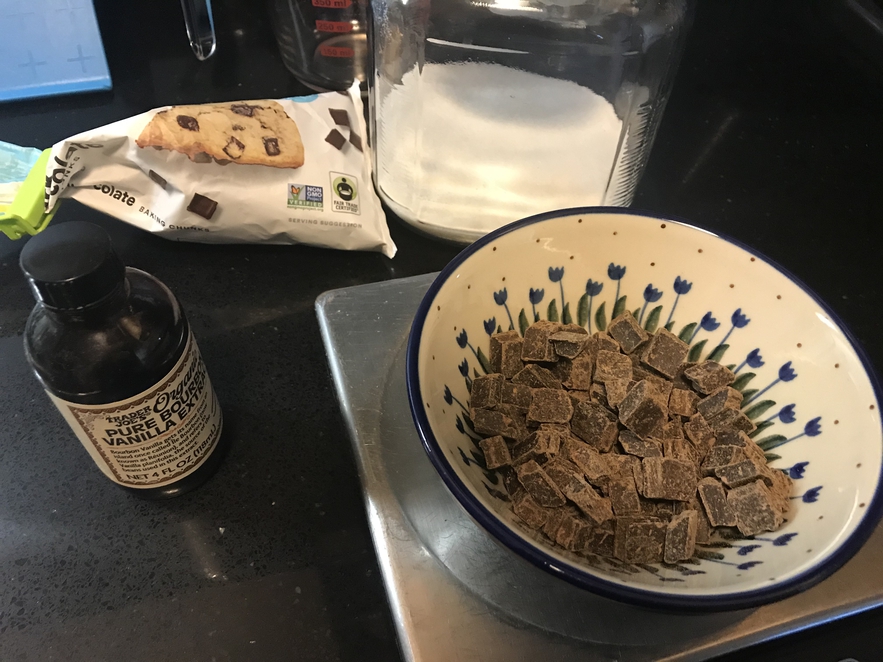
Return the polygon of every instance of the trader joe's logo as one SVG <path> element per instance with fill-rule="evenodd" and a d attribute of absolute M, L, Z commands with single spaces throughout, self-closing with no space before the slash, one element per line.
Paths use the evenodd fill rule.
<path fill-rule="evenodd" d="M 323 188 L 320 186 L 315 186 L 296 184 L 288 184 L 288 208 L 303 208 L 314 209 L 322 211 L 324 206 L 323 197 Z"/>

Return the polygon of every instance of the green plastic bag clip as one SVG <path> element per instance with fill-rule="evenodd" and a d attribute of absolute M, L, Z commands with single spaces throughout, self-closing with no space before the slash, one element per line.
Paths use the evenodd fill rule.
<path fill-rule="evenodd" d="M 14 201 L 6 209 L 0 210 L 0 230 L 9 238 L 15 240 L 20 239 L 24 234 L 35 235 L 42 231 L 48 225 L 58 208 L 58 204 L 48 213 L 44 213 L 44 198 L 46 170 L 50 154 L 50 149 L 44 150 L 30 171 L 16 194 Z"/>

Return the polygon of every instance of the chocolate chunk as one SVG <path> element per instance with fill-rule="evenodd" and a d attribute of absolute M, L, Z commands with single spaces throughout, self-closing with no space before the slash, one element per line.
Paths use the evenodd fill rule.
<path fill-rule="evenodd" d="M 504 404 L 500 404 L 495 409 L 511 420 L 512 435 L 511 438 L 516 441 L 520 441 L 526 438 L 531 432 L 527 425 L 526 416 L 526 412 L 521 408 L 514 405 Z"/>
<path fill-rule="evenodd" d="M 756 426 L 743 412 L 732 409 L 726 409 L 709 419 L 708 423 L 716 433 L 726 428 L 733 428 L 749 434 L 756 429 Z"/>
<path fill-rule="evenodd" d="M 569 366 L 569 373 L 568 378 L 562 382 L 568 389 L 575 390 L 587 391 L 591 389 L 593 381 L 593 376 L 594 360 L 593 356 L 584 351 L 572 360 L 568 361 L 564 359 L 559 359 L 558 364 L 563 364 Z"/>
<path fill-rule="evenodd" d="M 666 531 L 664 551 L 664 562 L 673 564 L 690 559 L 694 554 L 698 528 L 698 514 L 693 510 L 687 510 L 674 516 L 667 526 Z"/>
<path fill-rule="evenodd" d="M 501 390 L 501 402 L 507 404 L 513 405 L 523 409 L 526 413 L 530 405 L 532 397 L 532 391 L 531 387 L 525 385 L 515 384 L 509 381 L 504 381 Z"/>
<path fill-rule="evenodd" d="M 586 391 L 567 391 L 568 395 L 570 398 L 574 408 L 582 402 L 590 400 L 590 393 Z"/>
<path fill-rule="evenodd" d="M 614 514 L 618 517 L 626 515 L 635 515 L 641 513 L 641 506 L 633 477 L 630 473 L 626 478 L 611 479 L 608 488 L 609 496 Z"/>
<path fill-rule="evenodd" d="M 772 489 L 775 485 L 774 474 L 782 473 L 768 466 L 767 462 L 762 450 L 755 445 L 754 448 L 758 450 L 757 455 L 747 447 L 742 449 L 748 458 L 756 467 L 761 478 L 767 486 Z"/>
<path fill-rule="evenodd" d="M 697 512 L 697 531 L 696 544 L 707 545 L 713 542 L 714 538 L 714 529 L 710 524 L 704 511 L 701 506 L 694 512 Z"/>
<path fill-rule="evenodd" d="M 571 425 L 573 433 L 598 451 L 608 452 L 616 441 L 618 430 L 615 416 L 601 405 L 591 402 L 583 402 L 575 408 L 571 421 Z"/>
<path fill-rule="evenodd" d="M 773 506 L 779 512 L 783 514 L 787 513 L 790 509 L 791 501 L 791 496 L 793 489 L 793 482 L 787 474 L 781 471 L 770 468 L 770 475 L 772 479 L 772 484 L 770 488 Z"/>
<path fill-rule="evenodd" d="M 570 421 L 574 411 L 573 406 L 566 392 L 561 389 L 537 388 L 533 390 L 533 395 L 527 415 L 527 423 L 566 423 Z"/>
<path fill-rule="evenodd" d="M 517 500 L 513 504 L 513 512 L 532 529 L 540 529 L 546 523 L 548 516 L 548 511 L 536 503 L 529 494 L 525 493 Z"/>
<path fill-rule="evenodd" d="M 672 388 L 670 382 L 664 378 L 657 375 L 647 374 L 646 376 L 639 379 L 636 378 L 635 381 L 647 381 L 655 389 L 665 405 L 667 406 Z M 636 374 L 639 371 L 635 370 Z"/>
<path fill-rule="evenodd" d="M 659 433 L 668 416 L 667 405 L 652 386 L 647 381 L 642 381 L 633 387 L 619 406 L 619 420 L 628 428 L 638 436 L 645 439 Z"/>
<path fill-rule="evenodd" d="M 503 374 L 509 380 L 524 368 L 521 358 L 522 340 L 517 331 L 510 331 L 492 335 L 490 339 L 489 357 L 492 371 Z"/>
<path fill-rule="evenodd" d="M 265 151 L 268 156 L 278 156 L 281 152 L 279 145 L 278 139 L 274 137 L 265 137 L 262 139 Z"/>
<path fill-rule="evenodd" d="M 541 423 L 538 428 L 540 430 L 546 430 L 556 432 L 562 436 L 562 440 L 571 436 L 570 424 L 564 423 Z"/>
<path fill-rule="evenodd" d="M 675 376 L 672 380 L 672 384 L 674 388 L 686 390 L 693 390 L 693 384 L 685 375 L 685 371 L 698 364 L 694 362 L 683 362 L 678 368 Z"/>
<path fill-rule="evenodd" d="M 486 465 L 488 469 L 495 469 L 504 466 L 510 465 L 512 460 L 509 448 L 502 436 L 495 436 L 482 439 L 479 444 L 484 454 Z"/>
<path fill-rule="evenodd" d="M 648 498 L 687 501 L 695 494 L 697 485 L 696 467 L 692 464 L 675 459 L 649 457 L 642 460 L 643 474 L 643 495 Z"/>
<path fill-rule="evenodd" d="M 227 165 L 233 161 L 230 159 L 219 159 L 212 157 L 213 161 L 217 164 L 223 166 Z"/>
<path fill-rule="evenodd" d="M 738 530 L 743 536 L 752 536 L 763 532 L 776 530 L 782 523 L 783 518 L 781 512 L 774 507 L 774 500 L 768 487 L 761 481 L 755 481 L 731 490 L 727 496 L 728 502 L 735 514 Z"/>
<path fill-rule="evenodd" d="M 594 525 L 583 548 L 584 552 L 590 553 L 609 558 L 614 556 L 614 549 L 615 535 L 612 521 L 601 525 Z"/>
<path fill-rule="evenodd" d="M 688 441 L 683 438 L 675 438 L 663 439 L 663 456 L 674 459 L 680 460 L 693 466 L 698 478 L 698 467 L 700 459 L 694 446 Z"/>
<path fill-rule="evenodd" d="M 510 439 L 515 439 L 519 437 L 519 431 L 511 417 L 506 415 L 501 411 L 497 411 L 482 409 L 472 409 L 470 415 L 475 431 L 479 434 L 486 436 L 493 436 L 500 435 Z"/>
<path fill-rule="evenodd" d="M 670 380 L 655 373 L 641 365 L 635 354 L 633 354 L 629 357 L 633 364 L 633 379 L 635 382 L 642 381 L 648 381 L 655 387 L 659 393 L 667 402 L 672 389 L 671 381 Z"/>
<path fill-rule="evenodd" d="M 674 378 L 681 364 L 688 354 L 689 346 L 675 335 L 662 327 L 657 330 L 649 342 L 643 356 L 643 362 L 650 367 L 670 378 Z"/>
<path fill-rule="evenodd" d="M 747 459 L 752 457 L 764 463 L 765 461 L 764 451 L 743 431 L 732 428 L 722 428 L 716 435 L 716 442 L 715 447 L 720 446 L 734 446 L 740 448 L 744 453 Z"/>
<path fill-rule="evenodd" d="M 363 152 L 363 145 L 361 137 L 355 133 L 351 131 L 349 137 L 349 141 L 359 152 Z"/>
<path fill-rule="evenodd" d="M 559 456 L 544 466 L 544 470 L 565 496 L 570 498 L 586 489 L 591 489 L 585 480 L 581 471 L 572 462 Z"/>
<path fill-rule="evenodd" d="M 713 527 L 724 526 L 736 526 L 736 516 L 727 499 L 727 494 L 722 484 L 717 479 L 709 477 L 700 481 L 698 485 L 698 492 L 709 522 Z"/>
<path fill-rule="evenodd" d="M 504 486 L 508 495 L 513 503 L 519 499 L 525 492 L 525 491 L 519 480 L 515 471 L 511 466 L 502 466 L 497 471 L 502 477 Z"/>
<path fill-rule="evenodd" d="M 691 381 L 695 389 L 700 393 L 708 395 L 726 386 L 729 386 L 735 379 L 735 374 L 730 370 L 724 366 L 714 361 L 706 361 L 693 366 L 684 371 L 684 376 Z"/>
<path fill-rule="evenodd" d="M 528 493 L 538 505 L 548 508 L 565 505 L 565 497 L 551 479 L 535 460 L 529 460 L 515 467 L 520 481 Z"/>
<path fill-rule="evenodd" d="M 204 152 L 197 152 L 192 158 L 194 163 L 202 164 L 211 163 L 213 159 L 208 153 Z"/>
<path fill-rule="evenodd" d="M 554 542 L 556 538 L 556 534 L 559 527 L 564 518 L 569 512 L 569 508 L 566 506 L 557 508 L 546 509 L 547 519 L 540 529 L 550 540 Z"/>
<path fill-rule="evenodd" d="M 330 108 L 329 113 L 335 123 L 336 124 L 342 126 L 350 126 L 350 120 L 349 115 L 347 110 L 343 109 L 338 109 Z"/>
<path fill-rule="evenodd" d="M 148 175 L 154 182 L 158 184 L 161 188 L 166 189 L 168 184 L 167 181 L 153 170 L 149 170 Z"/>
<path fill-rule="evenodd" d="M 609 326 L 607 331 L 619 344 L 623 352 L 630 354 L 641 345 L 650 339 L 650 335 L 642 328 L 634 317 L 631 312 L 625 312 L 618 316 Z"/>
<path fill-rule="evenodd" d="M 587 351 L 595 356 L 599 351 L 604 350 L 617 353 L 621 350 L 618 342 L 606 333 L 599 331 L 592 335 L 587 346 Z"/>
<path fill-rule="evenodd" d="M 677 502 L 666 500 L 648 499 L 644 497 L 640 497 L 641 509 L 642 515 L 656 517 L 667 522 L 673 517 L 677 509 Z"/>
<path fill-rule="evenodd" d="M 644 486 L 644 477 L 642 459 L 632 456 L 631 455 L 632 463 L 632 469 L 636 487 L 639 495 L 643 494 Z"/>
<path fill-rule="evenodd" d="M 232 130 L 237 131 L 241 131 L 246 130 L 244 129 L 246 128 L 239 124 L 233 124 L 232 126 Z"/>
<path fill-rule="evenodd" d="M 567 513 L 563 516 L 560 522 L 555 535 L 555 542 L 562 547 L 570 551 L 579 551 L 586 543 L 591 531 L 591 526 L 584 518 Z"/>
<path fill-rule="evenodd" d="M 189 131 L 199 131 L 199 124 L 197 119 L 191 116 L 185 115 L 178 115 L 176 118 L 177 124 L 182 128 Z"/>
<path fill-rule="evenodd" d="M 683 424 L 678 420 L 671 420 L 663 425 L 661 436 L 661 439 L 684 439 L 684 433 Z"/>
<path fill-rule="evenodd" d="M 241 103 L 231 104 L 230 109 L 231 111 L 242 116 L 251 117 L 254 115 L 254 111 L 260 107 L 258 106 Z"/>
<path fill-rule="evenodd" d="M 715 443 L 714 432 L 702 415 L 697 413 L 691 417 L 689 421 L 684 424 L 684 432 L 697 448 L 703 448 L 707 450 Z"/>
<path fill-rule="evenodd" d="M 187 210 L 200 216 L 210 221 L 218 206 L 218 202 L 200 194 L 196 193 L 191 200 L 187 207 Z"/>
<path fill-rule="evenodd" d="M 330 144 L 337 149 L 341 150 L 343 146 L 347 141 L 343 134 L 336 129 L 332 129 L 330 133 L 326 136 L 325 141 Z"/>
<path fill-rule="evenodd" d="M 628 380 L 611 380 L 604 383 L 607 402 L 610 408 L 617 408 L 626 397 L 631 382 Z"/>
<path fill-rule="evenodd" d="M 632 379 L 632 364 L 628 357 L 619 353 L 602 349 L 597 352 L 595 360 L 594 381 L 607 383 L 605 382 L 616 380 L 624 380 L 627 382 Z"/>
<path fill-rule="evenodd" d="M 615 531 L 614 556 L 621 561 L 628 563 L 654 563 L 663 561 L 667 524 L 659 518 L 642 516 L 617 517 Z"/>
<path fill-rule="evenodd" d="M 582 352 L 588 341 L 588 335 L 567 331 L 558 331 L 549 337 L 556 355 L 570 359 L 574 358 Z"/>
<path fill-rule="evenodd" d="M 230 137 L 223 150 L 233 160 L 239 159 L 243 154 L 245 147 L 243 143 L 235 137 Z"/>
<path fill-rule="evenodd" d="M 519 464 L 534 459 L 542 463 L 546 462 L 559 452 L 562 442 L 568 437 L 557 430 L 539 429 L 529 434 L 514 446 L 512 453 L 515 463 Z"/>
<path fill-rule="evenodd" d="M 561 452 L 582 471 L 588 481 L 597 487 L 606 489 L 609 475 L 609 466 L 602 455 L 593 448 L 583 442 L 571 438 L 566 440 Z"/>
<path fill-rule="evenodd" d="M 572 361 L 567 358 L 559 356 L 557 361 L 553 363 L 549 363 L 545 364 L 558 381 L 560 381 L 565 388 L 569 388 L 566 385 L 570 379 L 572 367 Z"/>
<path fill-rule="evenodd" d="M 639 495 L 642 493 L 644 477 L 641 458 L 630 455 L 623 455 L 616 453 L 606 453 L 601 456 L 603 460 L 607 463 L 609 476 L 606 482 L 602 484 L 600 488 L 604 494 L 609 494 L 609 487 L 612 482 L 617 480 L 626 481 L 633 480 Z"/>
<path fill-rule="evenodd" d="M 696 406 L 699 399 L 697 395 L 691 391 L 677 388 L 673 388 L 669 397 L 669 409 L 672 414 L 676 414 L 681 416 L 690 417 L 697 413 Z"/>
<path fill-rule="evenodd" d="M 525 330 L 521 359 L 526 362 L 554 362 L 558 358 L 550 341 L 550 337 L 560 330 L 560 324 L 547 321 L 538 321 Z"/>
<path fill-rule="evenodd" d="M 708 520 L 704 507 L 701 503 L 697 492 L 688 502 L 675 502 L 680 509 L 676 509 L 676 515 L 689 509 L 697 513 L 697 537 L 696 542 L 699 544 L 707 544 L 711 542 L 714 533 L 713 528 Z"/>
<path fill-rule="evenodd" d="M 573 494 L 568 498 L 595 524 L 600 524 L 613 518 L 613 514 L 610 500 L 597 494 L 594 488 L 590 487 L 586 489 Z"/>
<path fill-rule="evenodd" d="M 737 411 L 741 408 L 742 398 L 742 394 L 737 390 L 727 386 L 702 399 L 698 402 L 696 407 L 699 413 L 707 420 L 729 408 Z"/>
<path fill-rule="evenodd" d="M 737 487 L 763 478 L 764 474 L 763 469 L 754 461 L 747 459 L 746 460 L 716 468 L 714 473 L 723 483 L 729 487 Z"/>
<path fill-rule="evenodd" d="M 606 388 L 604 384 L 594 383 L 589 392 L 591 401 L 601 405 L 606 409 L 610 410 L 609 402 L 606 395 Z"/>
<path fill-rule="evenodd" d="M 547 369 L 535 364 L 529 364 L 512 377 L 512 382 L 516 384 L 526 385 L 532 388 L 542 388 L 561 389 L 563 384 Z"/>
<path fill-rule="evenodd" d="M 714 475 L 716 469 L 743 461 L 746 457 L 742 449 L 737 446 L 729 445 L 715 445 L 709 449 L 708 453 L 702 462 L 701 467 L 702 474 L 705 476 L 710 476 Z"/>
<path fill-rule="evenodd" d="M 643 458 L 646 457 L 662 457 L 662 447 L 660 443 L 654 440 L 642 440 L 631 431 L 625 430 L 619 433 L 619 441 L 624 451 L 628 454 Z"/>
<path fill-rule="evenodd" d="M 504 379 L 501 374 L 492 373 L 487 375 L 476 377 L 473 381 L 471 393 L 471 406 L 477 409 L 491 409 L 501 404 Z"/>
<path fill-rule="evenodd" d="M 608 466 L 608 472 L 611 479 L 627 479 L 632 476 L 637 484 L 639 477 L 634 468 L 641 466 L 641 459 L 631 455 L 615 453 L 606 453 L 601 455 Z"/>

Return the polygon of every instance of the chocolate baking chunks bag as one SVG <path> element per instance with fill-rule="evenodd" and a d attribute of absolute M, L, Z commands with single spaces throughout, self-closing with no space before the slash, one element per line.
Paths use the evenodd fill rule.
<path fill-rule="evenodd" d="M 49 213 L 61 198 L 71 198 L 148 231 L 176 240 L 212 243 L 300 243 L 339 249 L 380 251 L 390 258 L 396 253 L 378 197 L 373 189 L 364 118 L 357 85 L 348 92 L 334 92 L 295 98 L 164 107 L 79 134 L 53 146 L 47 169 L 45 207 Z"/>

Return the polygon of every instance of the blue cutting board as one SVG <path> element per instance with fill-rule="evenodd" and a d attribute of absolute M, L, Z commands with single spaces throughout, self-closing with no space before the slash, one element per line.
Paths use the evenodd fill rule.
<path fill-rule="evenodd" d="M 4 101 L 69 93 L 111 89 L 111 80 L 93 5 L 91 0 L 0 0 L 0 101 Z M 125 11 L 123 2 L 119 11 Z"/>

